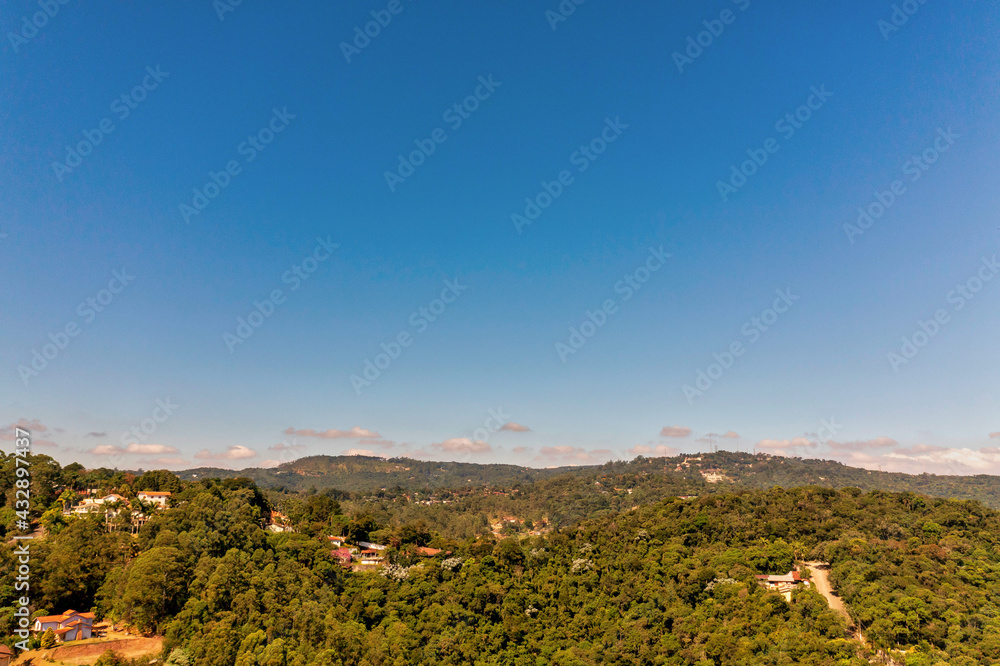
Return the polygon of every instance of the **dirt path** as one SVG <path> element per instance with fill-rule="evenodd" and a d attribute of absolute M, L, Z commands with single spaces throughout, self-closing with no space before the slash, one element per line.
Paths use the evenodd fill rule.
<path fill-rule="evenodd" d="M 830 564 L 821 562 L 802 562 L 801 564 L 809 569 L 814 587 L 827 601 L 830 607 L 844 618 L 846 622 L 852 637 L 866 647 L 874 651 L 883 663 L 898 665 L 901 664 L 885 651 L 875 649 L 868 645 L 864 635 L 851 618 L 842 599 L 833 590 L 829 580 Z"/>
<path fill-rule="evenodd" d="M 842 599 L 834 593 L 829 580 L 830 565 L 822 562 L 803 562 L 802 564 L 808 568 L 811 574 L 811 579 L 817 591 L 826 598 L 831 609 L 842 615 L 850 626 L 853 623 Z"/>

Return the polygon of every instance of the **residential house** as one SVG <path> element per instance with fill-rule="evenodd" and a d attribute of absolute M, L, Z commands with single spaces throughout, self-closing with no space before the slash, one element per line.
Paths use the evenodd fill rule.
<path fill-rule="evenodd" d="M 353 557 L 351 550 L 347 548 L 341 547 L 331 551 L 331 556 L 339 563 L 344 566 L 349 567 L 352 565 Z"/>
<path fill-rule="evenodd" d="M 106 504 L 109 505 L 119 503 L 127 505 L 128 501 L 123 496 L 114 493 L 101 497 L 85 498 L 77 505 L 73 508 L 72 512 L 78 515 L 82 515 L 103 510 Z"/>
<path fill-rule="evenodd" d="M 271 510 L 270 519 L 267 529 L 272 532 L 292 532 L 293 530 L 290 524 L 288 517 L 277 511 Z"/>
<path fill-rule="evenodd" d="M 16 657 L 12 649 L 6 645 L 0 644 L 0 666 L 9 666 L 12 661 Z"/>
<path fill-rule="evenodd" d="M 385 550 L 388 546 L 373 543 L 365 541 L 358 541 L 358 545 L 363 549 L 381 550 Z"/>
<path fill-rule="evenodd" d="M 74 610 L 67 610 L 62 615 L 42 616 L 36 618 L 32 628 L 35 633 L 39 635 L 52 628 L 58 642 L 62 642 L 87 639 L 91 637 L 95 615 L 91 612 L 81 613 Z"/>
<path fill-rule="evenodd" d="M 141 501 L 154 504 L 161 509 L 166 509 L 171 493 L 164 491 L 139 491 L 137 494 L 137 498 Z"/>
<path fill-rule="evenodd" d="M 328 536 L 328 541 L 333 545 L 338 548 L 344 545 L 347 541 L 346 537 L 338 536 Z"/>
<path fill-rule="evenodd" d="M 382 564 L 384 560 L 383 556 L 375 549 L 366 548 L 360 551 L 360 561 L 361 565 L 374 566 Z"/>
<path fill-rule="evenodd" d="M 798 585 L 809 586 L 809 581 L 802 579 L 799 572 L 793 570 L 786 574 L 776 575 L 757 575 L 756 578 L 760 585 L 768 589 L 777 591 L 790 601 L 792 592 Z"/>
<path fill-rule="evenodd" d="M 432 557 L 438 555 L 444 551 L 442 549 L 438 549 L 427 547 L 416 547 L 416 554 L 426 557 Z"/>

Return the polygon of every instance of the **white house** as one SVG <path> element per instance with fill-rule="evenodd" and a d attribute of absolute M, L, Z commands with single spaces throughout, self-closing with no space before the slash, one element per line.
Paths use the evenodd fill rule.
<path fill-rule="evenodd" d="M 74 610 L 67 610 L 62 615 L 42 616 L 36 618 L 31 630 L 37 634 L 41 634 L 52 628 L 58 642 L 64 642 L 91 638 L 95 613 L 81 613 Z"/>
<path fill-rule="evenodd" d="M 155 504 L 157 508 L 166 509 L 171 493 L 164 491 L 139 491 L 137 494 L 137 498 L 142 501 Z"/>

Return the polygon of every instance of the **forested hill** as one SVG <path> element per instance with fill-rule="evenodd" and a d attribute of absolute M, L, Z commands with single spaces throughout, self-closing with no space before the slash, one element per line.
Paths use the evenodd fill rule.
<path fill-rule="evenodd" d="M 399 487 L 405 490 L 416 490 L 470 486 L 495 486 L 508 487 L 556 474 L 558 470 L 545 470 L 513 465 L 426 461 L 404 458 L 387 459 L 363 456 L 328 456 L 322 455 L 302 458 L 273 468 L 249 468 L 241 470 L 232 470 L 217 468 L 199 468 L 178 472 L 178 476 L 186 480 L 209 478 L 252 478 L 261 488 L 282 488 L 292 491 L 306 490 L 312 486 L 318 489 L 333 488 L 355 492 L 370 492 L 383 488 Z"/>
<path fill-rule="evenodd" d="M 630 478 L 662 476 L 665 485 L 678 492 L 698 494 L 736 487 L 761 488 L 813 485 L 831 488 L 856 487 L 860 489 L 918 493 L 946 498 L 973 499 L 993 508 L 1000 508 L 1000 477 L 988 475 L 964 476 L 923 474 L 915 475 L 867 470 L 828 460 L 804 459 L 723 451 L 718 453 L 692 454 L 666 458 L 640 458 L 601 465 L 542 469 L 512 465 L 422 461 L 404 458 L 385 459 L 359 456 L 312 456 L 293 461 L 272 469 L 250 468 L 236 471 L 217 468 L 200 468 L 180 472 L 179 476 L 186 480 L 245 477 L 253 479 L 260 487 L 293 491 L 334 488 L 346 491 L 366 493 L 395 488 L 405 491 L 487 486 L 505 488 L 560 477 L 576 478 L 590 482 L 612 480 L 619 486 Z M 725 477 L 718 483 L 707 483 L 704 473 L 717 472 Z"/>

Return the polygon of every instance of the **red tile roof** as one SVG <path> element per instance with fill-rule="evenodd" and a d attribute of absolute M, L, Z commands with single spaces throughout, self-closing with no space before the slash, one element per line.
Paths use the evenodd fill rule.
<path fill-rule="evenodd" d="M 417 547 L 416 550 L 418 554 L 426 556 L 434 556 L 440 554 L 443 550 L 427 547 Z"/>

